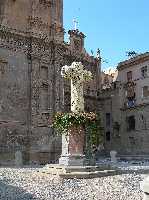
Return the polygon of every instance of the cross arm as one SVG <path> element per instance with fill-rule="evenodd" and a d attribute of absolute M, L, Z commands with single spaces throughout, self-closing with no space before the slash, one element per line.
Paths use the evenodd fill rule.
<path fill-rule="evenodd" d="M 87 82 L 93 79 L 93 76 L 91 72 L 87 70 L 83 70 L 83 76 L 84 82 Z"/>

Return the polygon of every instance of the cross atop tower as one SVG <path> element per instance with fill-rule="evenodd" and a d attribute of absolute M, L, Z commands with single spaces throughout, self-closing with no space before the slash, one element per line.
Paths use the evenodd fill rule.
<path fill-rule="evenodd" d="M 80 23 L 75 19 L 73 19 L 74 30 L 77 30 L 77 25 Z"/>

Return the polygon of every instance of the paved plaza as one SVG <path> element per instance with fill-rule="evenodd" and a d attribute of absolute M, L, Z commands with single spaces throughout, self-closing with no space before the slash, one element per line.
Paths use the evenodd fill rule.
<path fill-rule="evenodd" d="M 139 166 L 133 167 L 136 171 L 132 173 L 105 177 L 90 179 L 59 179 L 58 177 L 47 175 L 49 174 L 44 174 L 40 172 L 40 168 L 31 168 L 27 167 L 21 168 L 0 168 L 0 199 L 3 200 L 64 200 L 133 200 L 142 200 L 143 194 L 140 188 L 140 181 L 142 181 L 147 174 L 143 174 L 138 173 Z M 132 171 L 132 166 L 125 166 L 124 168 L 131 169 Z M 141 169 L 145 169 L 149 166 L 142 166 Z"/>

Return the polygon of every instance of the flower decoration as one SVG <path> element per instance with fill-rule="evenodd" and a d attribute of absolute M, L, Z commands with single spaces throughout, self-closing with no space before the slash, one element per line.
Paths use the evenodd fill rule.
<path fill-rule="evenodd" d="M 76 127 L 83 126 L 87 132 L 89 132 L 91 136 L 93 143 L 97 143 L 95 141 L 97 137 L 97 135 L 101 138 L 103 137 L 102 133 L 101 122 L 100 124 L 100 119 L 99 115 L 95 114 L 96 113 L 90 112 L 88 113 L 84 112 L 77 114 L 72 112 L 68 113 L 63 113 L 59 112 L 55 114 L 53 121 L 53 127 L 56 131 L 56 133 L 62 135 L 62 134 L 67 135 L 69 134 L 69 129 L 74 126 Z"/>
<path fill-rule="evenodd" d="M 92 73 L 90 71 L 86 70 L 83 69 L 83 66 L 81 62 L 73 62 L 71 66 L 68 66 L 66 65 L 62 67 L 61 72 L 62 77 L 64 77 L 66 79 L 70 79 L 71 81 L 71 111 L 75 113 L 85 112 L 84 111 L 84 100 L 83 87 L 83 83 L 92 80 Z"/>
<path fill-rule="evenodd" d="M 95 113 L 89 112 L 91 113 L 87 113 L 83 112 L 84 113 L 75 114 L 77 113 L 56 113 L 56 115 L 54 117 L 53 127 L 56 128 L 59 133 L 64 134 L 62 133 L 67 133 L 68 129 L 72 126 L 78 126 L 82 125 L 85 126 L 90 124 L 94 124 L 95 123 L 97 118 Z"/>

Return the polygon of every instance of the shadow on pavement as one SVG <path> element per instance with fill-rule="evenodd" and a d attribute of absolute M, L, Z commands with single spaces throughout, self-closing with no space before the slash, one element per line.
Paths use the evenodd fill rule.
<path fill-rule="evenodd" d="M 20 187 L 13 186 L 8 183 L 5 181 L 0 181 L 0 200 L 35 200 L 35 199 L 37 200 L 37 198 L 33 197 L 33 195 L 24 190 Z"/>

